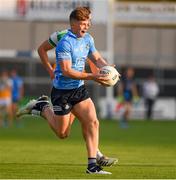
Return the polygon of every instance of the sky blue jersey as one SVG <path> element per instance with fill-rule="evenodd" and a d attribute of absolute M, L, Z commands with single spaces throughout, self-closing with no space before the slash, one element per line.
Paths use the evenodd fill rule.
<path fill-rule="evenodd" d="M 84 81 L 82 80 L 73 79 L 68 77 L 64 76 L 60 67 L 59 62 L 65 60 L 70 60 L 72 65 L 72 69 L 77 70 L 75 71 L 83 72 L 85 68 L 85 64 L 87 57 L 91 54 L 96 51 L 96 50 L 92 36 L 88 33 L 86 33 L 83 37 L 79 38 L 69 30 L 68 31 L 62 38 L 58 43 L 56 47 L 56 62 L 55 77 L 53 81 L 53 86 L 58 89 L 74 89 L 79 87 L 84 84 Z"/>
<path fill-rule="evenodd" d="M 11 78 L 12 80 L 12 97 L 13 101 L 15 101 L 19 100 L 20 96 L 20 91 L 23 85 L 23 81 L 19 76 L 16 76 Z"/>

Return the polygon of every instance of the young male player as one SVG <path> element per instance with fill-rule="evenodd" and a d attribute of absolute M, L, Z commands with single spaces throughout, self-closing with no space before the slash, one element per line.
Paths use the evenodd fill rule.
<path fill-rule="evenodd" d="M 68 28 L 67 30 L 59 31 L 57 31 L 50 35 L 49 39 L 44 41 L 39 47 L 38 50 L 39 55 L 44 66 L 48 72 L 52 80 L 54 77 L 54 71 L 52 66 L 50 65 L 49 60 L 47 53 L 50 50 L 56 47 L 58 43 L 62 38 L 68 31 Z M 97 163 L 102 166 L 111 166 L 117 162 L 117 159 L 104 156 L 100 151 L 98 148 L 97 155 Z M 26 108 L 21 109 L 20 114 L 21 115 L 27 113 L 31 113 L 37 115 L 35 114 L 40 114 L 40 112 L 31 109 L 32 106 L 30 104 L 25 107 Z M 89 58 L 87 58 L 90 68 L 93 73 L 97 73 L 99 69 L 96 66 Z M 91 13 L 88 7 L 81 7 L 81 9 L 84 8 L 87 13 L 89 17 L 89 21 L 88 28 L 91 24 L 90 25 L 91 18 Z M 74 114 L 72 113 L 70 113 L 70 117 L 67 118 L 69 118 L 70 128 L 75 118 Z M 39 97 L 38 101 L 45 100 L 49 101 L 48 100 L 48 97 L 45 96 L 40 98 Z M 67 136 L 69 135 L 70 129 L 69 127 L 67 130 Z M 31 103 L 33 104 L 38 102 L 36 101 L 38 100 L 33 100 Z M 80 7 L 76 8 L 79 9 Z"/>
<path fill-rule="evenodd" d="M 89 13 L 83 8 L 73 10 L 70 16 L 70 20 L 71 30 L 68 31 L 60 41 L 57 46 L 56 51 L 56 64 L 55 77 L 53 81 L 53 88 L 51 94 L 51 99 L 53 106 L 54 116 L 52 110 L 48 108 L 49 104 L 47 100 L 41 98 L 35 105 L 31 104 L 33 110 L 41 111 L 43 116 L 47 119 L 51 127 L 54 131 L 60 138 L 64 138 L 68 136 L 68 128 L 69 130 L 71 125 L 70 116 L 72 112 L 79 120 L 81 124 L 83 130 L 83 134 L 86 144 L 88 155 L 88 164 L 87 173 L 106 174 L 110 174 L 109 172 L 103 171 L 101 167 L 96 164 L 96 156 L 98 147 L 99 131 L 99 126 L 94 105 L 88 94 L 88 93 L 84 85 L 84 80 L 93 80 L 99 82 L 102 80 L 106 81 L 107 79 L 106 75 L 89 73 L 84 72 L 85 62 L 88 56 L 95 60 L 100 68 L 108 64 L 104 60 L 96 50 L 94 45 L 93 38 L 87 33 L 86 33 L 89 27 Z M 49 65 L 45 64 L 46 70 L 50 69 Z"/>

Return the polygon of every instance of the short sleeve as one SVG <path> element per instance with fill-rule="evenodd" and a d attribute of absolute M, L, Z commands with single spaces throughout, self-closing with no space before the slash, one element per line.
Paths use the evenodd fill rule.
<path fill-rule="evenodd" d="M 56 58 L 58 61 L 63 60 L 70 59 L 71 61 L 71 46 L 69 42 L 65 40 L 61 41 L 59 41 L 61 42 L 57 44 L 56 51 Z"/>
<path fill-rule="evenodd" d="M 20 77 L 19 80 L 18 84 L 20 88 L 23 86 L 23 81 Z"/>
<path fill-rule="evenodd" d="M 55 32 L 51 34 L 48 40 L 48 41 L 53 47 L 57 47 L 56 46 L 58 42 L 57 36 L 57 32 Z"/>
<path fill-rule="evenodd" d="M 96 51 L 97 51 L 95 47 L 94 40 L 92 36 L 90 36 L 89 44 L 90 43 L 89 45 L 90 49 L 89 50 L 89 54 L 91 54 L 95 52 Z"/>

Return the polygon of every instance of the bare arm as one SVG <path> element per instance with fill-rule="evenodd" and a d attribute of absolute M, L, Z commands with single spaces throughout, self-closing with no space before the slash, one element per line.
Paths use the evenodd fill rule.
<path fill-rule="evenodd" d="M 70 60 L 63 60 L 60 62 L 60 66 L 62 70 L 63 75 L 74 79 L 89 80 L 93 80 L 98 82 L 100 80 L 105 80 L 106 82 L 107 78 L 105 77 L 106 75 L 101 74 L 97 74 L 82 72 L 77 71 L 71 68 L 71 64 L 72 65 Z"/>
<path fill-rule="evenodd" d="M 124 88 L 122 83 L 119 83 L 117 91 L 118 95 L 119 96 L 123 96 L 123 90 Z"/>
<path fill-rule="evenodd" d="M 108 65 L 108 64 L 102 57 L 98 51 L 95 52 L 90 55 L 89 54 L 89 58 L 98 68 L 102 68 L 104 66 Z"/>
<path fill-rule="evenodd" d="M 51 79 L 54 79 L 54 74 L 53 69 L 50 63 L 49 64 L 49 60 L 47 52 L 48 51 L 54 48 L 53 46 L 49 44 L 48 40 L 45 41 L 40 45 L 38 49 L 38 53 L 40 57 L 42 63 L 45 68 L 49 74 Z"/>
<path fill-rule="evenodd" d="M 87 61 L 89 65 L 91 72 L 95 74 L 99 72 L 100 70 L 96 65 L 95 63 L 94 65 L 94 62 L 88 58 L 87 57 Z"/>
<path fill-rule="evenodd" d="M 24 88 L 23 84 L 20 88 L 20 99 L 22 99 L 24 95 Z"/>
<path fill-rule="evenodd" d="M 138 92 L 136 84 L 133 84 L 132 91 L 133 96 L 138 96 Z"/>

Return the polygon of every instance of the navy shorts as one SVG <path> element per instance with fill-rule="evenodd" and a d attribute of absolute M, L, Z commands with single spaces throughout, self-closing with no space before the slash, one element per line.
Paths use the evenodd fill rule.
<path fill-rule="evenodd" d="M 20 98 L 16 97 L 12 97 L 12 102 L 14 103 L 18 103 L 20 100 Z"/>
<path fill-rule="evenodd" d="M 55 87 L 52 88 L 51 95 L 51 100 L 53 107 L 54 113 L 57 115 L 65 115 L 69 113 L 72 110 L 73 106 L 80 102 L 85 100 L 89 98 L 89 94 L 84 85 L 78 88 L 69 90 L 56 89 Z"/>
<path fill-rule="evenodd" d="M 124 91 L 123 96 L 124 96 L 124 100 L 128 102 L 131 102 L 133 98 L 132 93 L 132 91 Z"/>

